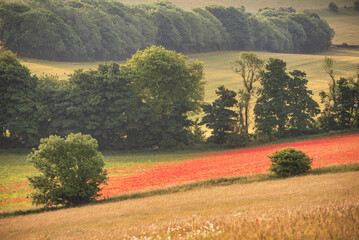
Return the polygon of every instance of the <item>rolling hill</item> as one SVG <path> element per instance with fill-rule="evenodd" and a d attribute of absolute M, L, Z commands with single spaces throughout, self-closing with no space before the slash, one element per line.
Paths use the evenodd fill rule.
<path fill-rule="evenodd" d="M 330 57 L 334 59 L 336 63 L 336 77 L 344 76 L 347 77 L 356 75 L 356 67 L 359 63 L 359 49 L 340 49 L 332 49 L 326 52 L 315 54 L 291 54 L 263 52 L 255 52 L 262 58 L 267 60 L 270 58 L 279 58 L 287 62 L 287 66 L 288 70 L 298 69 L 307 73 L 307 77 L 309 81 L 308 86 L 313 91 L 315 99 L 319 102 L 319 92 L 328 89 L 328 84 L 330 79 L 322 68 L 324 57 Z M 198 54 L 192 54 L 188 55 L 190 60 L 199 60 L 204 62 L 205 70 L 205 101 L 209 102 L 215 100 L 215 89 L 220 85 L 224 85 L 228 88 L 235 90 L 242 88 L 239 76 L 231 70 L 230 62 L 238 56 L 239 52 L 228 52 L 214 52 Z M 21 63 L 28 67 L 33 74 L 39 75 L 46 74 L 59 76 L 60 79 L 66 79 L 68 74 L 72 74 L 73 70 L 81 68 L 86 69 L 90 68 L 95 69 L 100 62 L 81 63 L 59 62 L 54 62 L 34 59 L 22 58 Z"/>

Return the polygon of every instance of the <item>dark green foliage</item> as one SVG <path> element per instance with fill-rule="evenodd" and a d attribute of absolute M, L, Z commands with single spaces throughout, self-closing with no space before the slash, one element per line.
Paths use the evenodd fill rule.
<path fill-rule="evenodd" d="M 235 99 L 236 95 L 234 91 L 227 89 L 223 86 L 220 86 L 216 92 L 218 98 L 211 104 L 203 104 L 202 108 L 205 115 L 202 120 L 202 124 L 204 124 L 210 129 L 212 129 L 212 135 L 209 140 L 217 144 L 224 144 L 228 136 L 235 133 L 237 121 L 238 114 L 231 109 L 239 102 Z"/>
<path fill-rule="evenodd" d="M 0 38 L 3 43 L 8 49 L 18 53 L 19 55 L 28 57 L 43 58 L 51 60 L 77 60 L 84 59 L 85 55 L 85 50 L 81 41 L 72 28 L 67 25 L 57 16 L 49 10 L 39 8 L 31 9 L 30 7 L 24 6 L 21 8 L 11 6 L 13 3 L 6 3 L 0 2 L 1 24 Z M 18 6 L 20 3 L 14 3 Z"/>
<path fill-rule="evenodd" d="M 292 148 L 286 148 L 279 151 L 277 151 L 270 156 L 269 157 L 272 163 L 270 166 L 270 171 L 284 177 L 286 176 L 302 174 L 310 170 L 311 168 L 312 159 L 303 152 Z"/>
<path fill-rule="evenodd" d="M 331 44 L 331 41 L 334 35 L 334 32 L 327 23 L 327 22 L 319 18 L 319 16 L 311 14 L 309 11 L 305 13 L 300 13 L 289 15 L 289 18 L 293 21 L 297 23 L 302 27 L 304 31 L 306 36 L 305 40 L 299 46 L 298 51 L 307 53 L 314 52 L 318 52 L 323 51 L 329 48 Z"/>
<path fill-rule="evenodd" d="M 325 106 L 322 115 L 318 118 L 319 122 L 322 129 L 326 131 L 335 130 L 348 129 L 352 127 L 358 127 L 359 115 L 359 80 L 349 80 L 345 78 L 341 77 L 336 83 L 334 87 L 335 91 L 335 95 L 322 91 L 320 95 Z"/>
<path fill-rule="evenodd" d="M 34 113 L 37 125 L 38 137 L 40 138 L 44 138 L 55 134 L 63 136 L 71 132 L 71 130 L 67 131 L 67 123 L 74 120 L 68 117 L 68 113 L 67 108 L 71 104 L 69 96 L 70 90 L 69 86 L 67 81 L 60 81 L 57 77 L 51 76 L 43 76 L 38 79 L 36 90 L 36 110 Z"/>
<path fill-rule="evenodd" d="M 359 10 L 359 1 L 355 1 L 354 4 L 354 8 L 357 10 Z"/>
<path fill-rule="evenodd" d="M 289 116 L 289 120 L 287 126 L 292 132 L 296 132 L 300 135 L 300 132 L 304 132 L 312 127 L 314 123 L 314 117 L 320 113 L 319 106 L 317 102 L 313 100 L 312 95 L 313 95 L 312 91 L 308 90 L 307 85 L 308 81 L 305 73 L 298 70 L 293 71 L 289 73 L 291 77 L 287 87 L 288 87 L 289 99 L 288 97 Z"/>
<path fill-rule="evenodd" d="M 252 30 L 249 23 L 248 19 L 244 13 L 240 10 L 233 7 L 223 7 L 225 6 L 210 4 L 212 5 L 206 5 L 205 9 L 213 14 L 222 24 L 224 26 L 230 37 L 229 42 L 229 49 L 241 50 L 248 49 L 253 49 L 253 45 Z"/>
<path fill-rule="evenodd" d="M 316 52 L 328 49 L 331 43 L 333 32 L 326 22 L 320 19 L 318 15 L 310 13 L 297 13 L 292 9 L 265 9 L 253 15 L 245 12 L 243 8 L 239 9 L 210 4 L 204 7 L 186 11 L 167 1 L 160 1 L 148 4 L 129 5 L 116 1 L 108 0 L 100 1 L 72 0 L 58 1 L 51 0 L 47 1 L 29 1 L 25 3 L 0 1 L 0 39 L 5 48 L 9 49 L 23 56 L 53 60 L 71 61 L 108 60 L 123 60 L 135 53 L 139 49 L 143 49 L 154 44 L 163 46 L 169 49 L 184 52 L 199 52 L 221 50 L 262 50 L 280 52 Z"/>
<path fill-rule="evenodd" d="M 327 72 L 331 79 L 328 92 L 322 91 L 320 94 L 321 100 L 325 107 L 321 115 L 318 119 L 321 128 L 326 131 L 344 129 L 355 127 L 359 127 L 359 69 L 358 67 L 357 79 L 349 79 L 342 77 L 338 80 L 335 79 L 335 66 L 333 59 L 329 58 L 324 58 L 323 69 Z"/>
<path fill-rule="evenodd" d="M 288 90 L 286 86 L 289 81 L 289 76 L 285 73 L 286 67 L 286 63 L 279 59 L 275 59 L 271 58 L 266 66 L 266 72 L 263 72 L 260 81 L 261 85 L 261 89 L 259 91 L 259 97 L 254 108 L 256 126 L 259 131 L 267 135 L 271 135 L 275 131 L 282 133 L 284 132 L 287 118 L 289 113 L 286 102 L 288 101 Z"/>
<path fill-rule="evenodd" d="M 199 62 L 187 63 L 186 57 L 173 51 L 166 50 L 162 47 L 153 47 L 139 52 L 130 59 L 127 65 L 121 66 L 116 63 L 100 64 L 96 70 L 77 70 L 66 80 L 59 81 L 57 77 L 51 76 L 43 76 L 39 78 L 31 77 L 28 69 L 22 66 L 11 52 L 3 52 L 0 57 L 1 97 L 1 116 L 0 120 L 2 130 L 1 139 L 2 147 L 9 147 L 10 142 L 14 141 L 28 146 L 32 146 L 38 143 L 39 139 L 55 134 L 61 136 L 79 132 L 89 134 L 97 140 L 101 149 L 122 149 L 147 148 L 157 146 L 166 147 L 173 147 L 182 144 L 189 144 L 199 132 L 193 133 L 191 128 L 194 124 L 190 119 L 190 114 L 198 113 L 204 95 L 203 64 Z"/>
<path fill-rule="evenodd" d="M 30 184 L 35 191 L 31 195 L 33 202 L 38 205 L 43 204 L 47 206 L 58 205 L 76 205 L 88 202 L 99 196 L 98 192 L 101 190 L 100 185 L 105 183 L 107 178 L 107 171 L 103 170 L 104 164 L 103 155 L 96 149 L 98 148 L 97 141 L 88 135 L 84 135 L 80 134 L 70 134 L 64 139 L 57 136 L 51 136 L 42 140 L 37 150 L 35 149 L 29 154 L 28 161 L 33 164 L 38 171 L 40 171 L 41 175 L 29 178 Z"/>
<path fill-rule="evenodd" d="M 36 114 L 38 121 L 40 136 L 44 137 L 50 134 L 56 134 L 64 136 L 72 132 L 80 132 L 89 134 L 97 140 L 101 149 L 115 149 L 140 148 L 154 145 L 153 139 L 157 136 L 158 127 L 155 126 L 157 119 L 147 105 L 141 102 L 141 100 L 135 93 L 130 85 L 130 79 L 117 63 L 111 63 L 109 64 L 100 64 L 97 70 L 76 70 L 70 77 L 68 81 L 59 81 L 55 78 L 51 77 L 44 77 L 39 81 L 38 88 L 37 110 Z"/>
<path fill-rule="evenodd" d="M 279 59 L 275 59 L 271 58 L 266 66 L 266 71 L 261 73 L 261 88 L 258 93 L 259 97 L 254 108 L 256 128 L 258 132 L 263 133 L 269 136 L 273 135 L 277 135 L 281 137 L 291 132 L 295 135 L 297 135 L 311 128 L 314 121 L 313 119 L 319 112 L 319 105 L 311 98 L 312 92 L 307 89 L 306 85 L 308 81 L 305 79 L 306 73 L 296 70 L 290 72 L 290 77 L 286 72 L 286 63 Z"/>
<path fill-rule="evenodd" d="M 1 133 L 0 140 L 2 147 L 9 147 L 10 142 L 15 142 L 23 144 L 26 146 L 32 146 L 37 143 L 37 132 L 36 119 L 33 114 L 36 109 L 35 101 L 36 97 L 35 88 L 36 90 L 37 79 L 31 76 L 29 69 L 22 65 L 20 63 L 14 54 L 8 51 L 0 53 L 0 119 Z"/>
<path fill-rule="evenodd" d="M 162 138 L 160 144 L 167 147 L 174 146 L 178 143 L 185 143 L 188 136 L 188 128 L 193 123 L 189 120 L 188 115 L 199 111 L 204 94 L 203 69 L 203 64 L 199 62 L 195 62 L 187 63 L 185 56 L 174 51 L 169 51 L 162 47 L 153 46 L 142 51 L 138 51 L 132 58 L 127 61 L 126 69 L 130 75 L 132 82 L 132 87 L 142 100 L 148 105 L 160 122 Z"/>
<path fill-rule="evenodd" d="M 330 47 L 334 32 L 324 20 L 320 19 L 318 15 L 313 14 L 309 12 L 300 13 L 283 11 L 278 11 L 271 9 L 267 9 L 259 12 L 253 17 L 251 17 L 251 23 L 254 29 L 258 28 L 259 32 L 254 31 L 254 41 L 256 49 L 265 49 L 270 51 L 279 52 L 317 52 L 322 51 Z"/>
<path fill-rule="evenodd" d="M 338 12 L 338 7 L 334 2 L 330 2 L 328 6 L 329 9 L 334 12 Z"/>

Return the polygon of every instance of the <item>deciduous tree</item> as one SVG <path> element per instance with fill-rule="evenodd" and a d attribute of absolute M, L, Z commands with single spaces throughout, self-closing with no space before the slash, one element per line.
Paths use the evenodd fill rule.
<path fill-rule="evenodd" d="M 249 125 L 250 105 L 251 98 L 254 94 L 254 83 L 258 80 L 260 76 L 260 72 L 263 66 L 264 61 L 255 54 L 251 52 L 241 52 L 236 60 L 232 63 L 232 67 L 233 71 L 237 73 L 241 76 L 244 87 L 244 91 L 239 93 L 242 97 L 244 110 L 244 133 L 248 136 L 249 129 Z"/>
<path fill-rule="evenodd" d="M 31 146 L 37 143 L 37 131 L 36 120 L 33 113 L 36 111 L 36 106 L 35 102 L 36 96 L 35 91 L 37 83 L 37 78 L 30 75 L 29 69 L 22 65 L 16 57 L 11 51 L 6 51 L 1 53 L 0 54 L 0 120 L 1 132 L 1 139 L 4 145 L 7 145 L 7 141 L 9 137 L 27 146 Z"/>
<path fill-rule="evenodd" d="M 185 56 L 174 51 L 169 51 L 162 47 L 153 46 L 142 51 L 139 51 L 128 60 L 126 66 L 132 80 L 132 86 L 135 91 L 141 98 L 153 111 L 160 120 L 162 127 L 162 140 L 168 139 L 165 141 L 174 143 L 185 141 L 186 128 L 190 126 L 191 122 L 188 118 L 189 114 L 198 112 L 204 96 L 203 64 L 199 62 L 195 62 L 187 63 Z"/>
<path fill-rule="evenodd" d="M 35 191 L 30 194 L 34 203 L 39 205 L 43 204 L 47 206 L 58 205 L 76 205 L 88 202 L 100 196 L 99 192 L 101 189 L 100 185 L 105 183 L 107 178 L 107 172 L 103 169 L 104 165 L 103 155 L 96 149 L 98 148 L 97 141 L 89 135 L 78 134 L 69 134 L 65 139 L 58 136 L 51 136 L 41 140 L 41 144 L 29 154 L 28 159 L 40 173 L 41 175 L 29 178 L 30 184 Z"/>

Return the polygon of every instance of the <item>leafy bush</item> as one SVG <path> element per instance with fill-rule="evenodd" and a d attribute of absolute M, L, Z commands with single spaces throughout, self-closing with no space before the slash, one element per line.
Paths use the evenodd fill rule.
<path fill-rule="evenodd" d="M 107 171 L 103 170 L 104 164 L 103 155 L 97 150 L 98 146 L 97 141 L 89 135 L 85 135 L 79 134 L 69 134 L 65 139 L 58 136 L 51 136 L 41 140 L 38 150 L 34 149 L 28 156 L 28 161 L 32 163 L 42 174 L 29 179 L 31 187 L 37 190 L 31 194 L 34 203 L 38 205 L 43 203 L 47 206 L 58 205 L 76 205 L 88 202 L 99 196 L 98 192 L 102 189 L 98 186 L 105 183 L 107 178 Z"/>
<path fill-rule="evenodd" d="M 331 2 L 330 2 L 328 6 L 331 11 L 336 12 L 338 11 L 338 7 L 335 3 Z"/>
<path fill-rule="evenodd" d="M 303 152 L 292 148 L 287 148 L 277 151 L 269 157 L 271 159 L 272 163 L 269 170 L 281 176 L 285 176 L 294 175 L 300 174 L 306 172 L 311 169 L 312 159 Z"/>

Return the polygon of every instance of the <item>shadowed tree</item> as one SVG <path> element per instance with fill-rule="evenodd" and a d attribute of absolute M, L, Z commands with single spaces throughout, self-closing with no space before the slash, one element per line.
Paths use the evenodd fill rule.
<path fill-rule="evenodd" d="M 217 144 L 221 144 L 225 143 L 225 139 L 227 135 L 233 133 L 236 128 L 238 114 L 232 109 L 238 102 L 235 98 L 236 94 L 234 91 L 227 89 L 223 86 L 220 86 L 216 92 L 218 98 L 211 104 L 203 104 L 202 108 L 205 114 L 202 120 L 202 124 L 204 124 L 210 129 L 212 129 L 212 136 L 210 140 Z"/>
<path fill-rule="evenodd" d="M 264 133 L 269 136 L 276 134 L 279 136 L 284 136 L 285 132 L 288 130 L 297 135 L 311 128 L 313 122 L 314 122 L 313 118 L 319 113 L 319 108 L 317 103 L 311 97 L 312 93 L 306 86 L 308 81 L 305 79 L 306 73 L 296 70 L 292 71 L 289 76 L 286 72 L 286 63 L 279 59 L 275 59 L 271 58 L 266 66 L 266 71 L 261 73 L 261 77 L 260 81 L 262 86 L 259 92 L 259 98 L 258 98 L 254 109 L 257 132 Z"/>
<path fill-rule="evenodd" d="M 10 133 L 11 140 L 12 139 L 28 146 L 32 146 L 37 143 L 37 131 L 36 120 L 34 117 L 34 113 L 36 110 L 35 98 L 36 99 L 35 91 L 37 83 L 37 78 L 30 75 L 29 69 L 21 64 L 14 54 L 10 51 L 6 51 L 1 53 L 0 54 L 0 112 L 1 140 L 5 140 L 4 145 L 7 145 L 7 141 Z"/>

